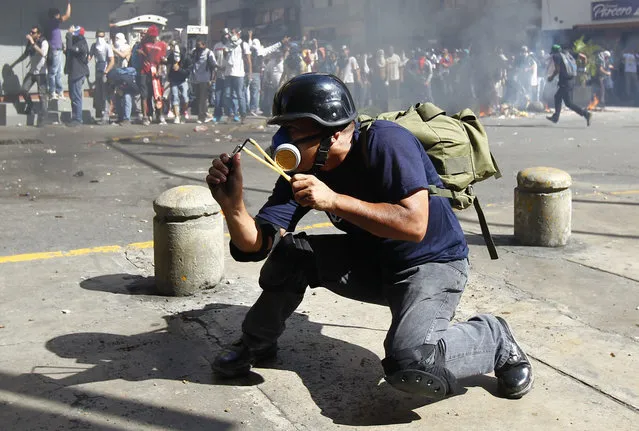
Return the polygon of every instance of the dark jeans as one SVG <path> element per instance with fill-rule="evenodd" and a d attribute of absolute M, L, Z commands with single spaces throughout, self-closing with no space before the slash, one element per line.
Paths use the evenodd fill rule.
<path fill-rule="evenodd" d="M 191 85 L 193 85 L 197 103 L 198 119 L 203 122 L 207 116 L 208 110 L 209 82 L 198 82 Z"/>
<path fill-rule="evenodd" d="M 48 104 L 47 75 L 43 74 L 34 75 L 29 72 L 25 77 L 20 92 L 24 99 L 28 109 L 32 108 L 33 103 L 30 95 L 30 91 L 34 84 L 36 84 L 41 104 L 41 108 L 38 117 L 38 123 L 43 124 L 46 120 L 48 113 Z"/>
<path fill-rule="evenodd" d="M 552 115 L 555 121 L 559 120 L 560 115 L 562 106 L 562 102 L 570 109 L 577 113 L 581 116 L 586 117 L 587 111 L 581 108 L 573 103 L 572 98 L 573 86 L 560 86 L 554 96 L 555 106 L 555 113 Z"/>
<path fill-rule="evenodd" d="M 246 93 L 244 83 L 244 77 L 226 76 L 225 79 L 226 80 L 225 95 L 226 102 L 231 115 L 245 117 L 246 115 Z"/>
<path fill-rule="evenodd" d="M 85 80 L 84 76 L 74 80 L 69 79 L 68 83 L 72 109 L 71 121 L 73 122 L 82 123 L 83 99 L 82 88 Z"/>
<path fill-rule="evenodd" d="M 228 105 L 226 103 L 225 93 L 226 79 L 223 77 L 217 77 L 215 85 L 215 97 L 216 103 L 214 111 L 214 117 L 218 120 L 220 120 L 224 112 L 228 117 L 229 113 Z"/>
<path fill-rule="evenodd" d="M 259 282 L 263 292 L 247 314 L 242 327 L 244 341 L 257 347 L 274 343 L 285 329 L 285 322 L 302 301 L 306 288 L 322 286 L 342 296 L 362 301 L 388 305 L 393 317 L 384 344 L 386 356 L 390 357 L 398 352 L 441 343 L 445 346 L 445 366 L 458 378 L 487 373 L 504 364 L 508 356 L 503 330 L 496 318 L 490 315 L 479 315 L 466 322 L 450 324 L 467 282 L 469 265 L 466 259 L 443 263 L 427 263 L 398 271 L 390 271 L 387 264 L 366 251 L 371 248 L 346 235 L 308 235 L 295 234 L 295 241 L 282 239 L 271 253 L 261 270 Z"/>
<path fill-rule="evenodd" d="M 108 121 L 110 112 L 111 86 L 106 82 L 103 81 L 104 73 L 96 72 L 96 77 L 94 91 L 94 95 L 93 106 L 95 110 L 95 116 L 97 120 Z"/>

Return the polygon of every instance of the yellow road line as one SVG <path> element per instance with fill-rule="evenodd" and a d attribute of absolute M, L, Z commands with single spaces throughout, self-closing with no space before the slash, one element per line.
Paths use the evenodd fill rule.
<path fill-rule="evenodd" d="M 101 254 L 122 252 L 127 249 L 137 249 L 139 250 L 153 248 L 153 241 L 131 243 L 124 246 L 115 245 L 76 249 L 67 251 L 40 252 L 5 256 L 0 256 L 0 264 L 45 260 L 56 258 L 83 256 L 94 254 Z M 300 230 L 308 230 L 333 227 L 329 221 L 324 223 L 319 223 L 298 228 Z M 227 233 L 225 236 L 230 237 Z"/>
<path fill-rule="evenodd" d="M 639 194 L 639 190 L 627 190 L 629 191 L 624 191 L 610 192 L 610 194 L 615 195 L 628 195 Z"/>

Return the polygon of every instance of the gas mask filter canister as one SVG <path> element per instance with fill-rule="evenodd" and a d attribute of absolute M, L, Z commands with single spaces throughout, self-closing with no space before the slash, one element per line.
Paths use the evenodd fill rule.
<path fill-rule="evenodd" d="M 276 164 L 285 171 L 293 171 L 298 168 L 298 167 L 301 162 L 301 155 L 299 149 L 293 144 L 287 129 L 282 126 L 273 137 L 272 140 L 271 151 L 272 157 Z"/>

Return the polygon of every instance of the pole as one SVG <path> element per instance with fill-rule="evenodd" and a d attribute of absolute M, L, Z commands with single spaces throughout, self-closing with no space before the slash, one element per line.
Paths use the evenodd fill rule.
<path fill-rule="evenodd" d="M 206 1 L 208 0 L 199 0 L 200 12 L 200 26 L 204 27 L 206 24 Z"/>

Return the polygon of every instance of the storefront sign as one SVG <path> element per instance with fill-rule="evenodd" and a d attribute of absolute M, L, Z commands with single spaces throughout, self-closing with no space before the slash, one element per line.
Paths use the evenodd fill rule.
<path fill-rule="evenodd" d="M 592 21 L 610 20 L 619 19 L 624 19 L 636 17 L 639 18 L 639 0 L 620 0 L 618 1 L 600 1 L 591 3 L 591 9 Z"/>

